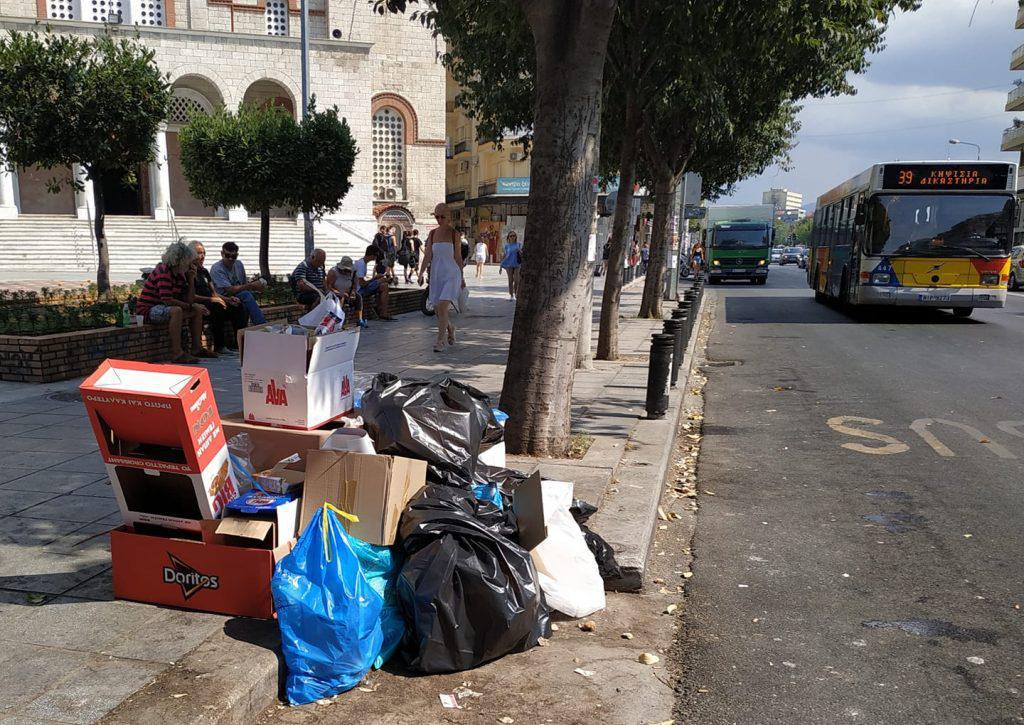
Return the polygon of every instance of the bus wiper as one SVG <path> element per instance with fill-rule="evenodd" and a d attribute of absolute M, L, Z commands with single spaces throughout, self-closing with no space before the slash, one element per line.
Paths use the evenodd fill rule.
<path fill-rule="evenodd" d="M 956 249 L 970 252 L 972 254 L 981 258 L 986 261 L 991 261 L 990 257 L 977 250 L 970 247 L 958 245 L 944 245 L 950 249 Z"/>

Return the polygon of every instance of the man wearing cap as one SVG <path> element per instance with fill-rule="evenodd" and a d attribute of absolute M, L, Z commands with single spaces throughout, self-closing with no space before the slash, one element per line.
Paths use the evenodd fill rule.
<path fill-rule="evenodd" d="M 354 263 L 351 257 L 345 256 L 327 273 L 326 284 L 327 290 L 335 293 L 345 306 L 347 306 L 355 312 L 357 325 L 362 328 L 366 328 L 367 324 L 363 317 L 363 297 L 356 291 L 354 272 Z"/>

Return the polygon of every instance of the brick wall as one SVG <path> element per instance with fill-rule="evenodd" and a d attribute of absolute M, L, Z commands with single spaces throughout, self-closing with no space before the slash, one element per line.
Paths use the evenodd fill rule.
<path fill-rule="evenodd" d="M 47 383 L 88 375 L 106 358 L 152 362 L 163 361 L 171 358 L 166 326 L 146 325 L 140 327 L 119 328 L 115 327 L 39 336 L 0 335 L 0 381 Z M 392 314 L 420 312 L 424 289 L 404 289 L 391 292 Z M 268 322 L 295 322 L 303 312 L 301 305 L 283 305 L 262 309 Z"/>
<path fill-rule="evenodd" d="M 47 383 L 88 375 L 106 358 L 154 362 L 170 359 L 170 350 L 166 326 L 146 325 L 140 327 L 120 328 L 112 327 L 31 337 L 25 336 L 0 335 L 0 380 L 22 382 Z M 294 321 L 302 314 L 302 307 L 297 304 L 265 308 L 264 313 L 269 322 Z"/>

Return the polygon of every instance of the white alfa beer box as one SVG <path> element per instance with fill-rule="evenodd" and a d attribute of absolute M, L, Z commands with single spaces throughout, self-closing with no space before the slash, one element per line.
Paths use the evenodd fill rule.
<path fill-rule="evenodd" d="M 320 336 L 287 334 L 272 331 L 267 327 L 245 329 L 242 348 L 243 411 L 246 422 L 306 430 L 314 429 L 349 412 L 354 406 L 353 386 L 354 360 L 359 340 L 359 330 L 346 330 Z"/>

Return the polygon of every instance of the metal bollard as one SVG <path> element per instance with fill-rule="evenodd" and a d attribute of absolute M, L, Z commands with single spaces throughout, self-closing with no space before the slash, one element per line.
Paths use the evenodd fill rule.
<path fill-rule="evenodd" d="M 674 335 L 658 333 L 652 334 L 646 397 L 646 410 L 648 419 L 659 419 L 664 417 L 667 411 L 669 402 L 669 389 L 672 353 L 674 345 Z"/>
<path fill-rule="evenodd" d="M 663 333 L 673 336 L 673 353 L 670 368 L 670 386 L 675 387 L 677 383 L 680 364 L 682 346 L 681 342 L 683 331 L 685 327 L 685 320 L 676 318 L 673 314 L 673 319 L 667 319 L 663 320 Z"/>
<path fill-rule="evenodd" d="M 692 308 L 690 303 L 684 301 L 677 304 L 677 309 L 672 311 L 672 318 L 683 319 L 685 322 L 682 345 L 683 349 L 685 349 L 692 333 Z"/>

